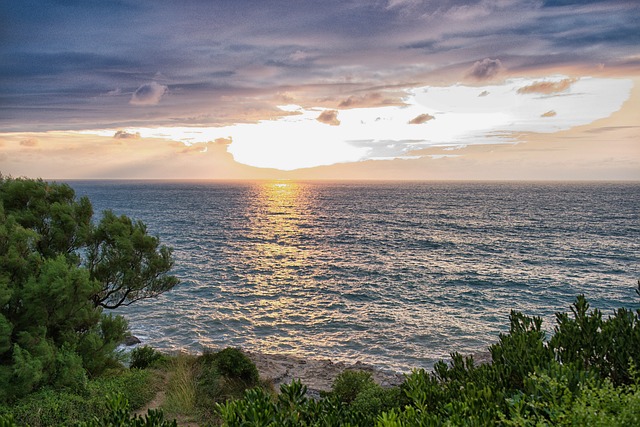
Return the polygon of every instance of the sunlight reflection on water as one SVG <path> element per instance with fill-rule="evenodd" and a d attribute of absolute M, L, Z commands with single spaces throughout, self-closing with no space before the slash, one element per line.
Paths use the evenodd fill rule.
<path fill-rule="evenodd" d="M 607 310 L 634 302 L 634 282 L 640 274 L 638 257 L 640 185 L 473 184 L 425 183 L 389 184 L 276 182 L 254 183 L 205 183 L 73 182 L 78 194 L 90 196 L 97 212 L 107 208 L 147 222 L 149 230 L 175 249 L 176 273 L 183 282 L 171 292 L 122 310 L 131 322 L 131 330 L 158 348 L 201 351 L 203 347 L 233 345 L 263 351 L 354 361 L 358 359 L 387 368 L 405 371 L 413 367 L 428 367 L 451 351 L 474 352 L 497 340 L 497 333 L 506 329 L 509 310 L 516 309 L 544 317 L 550 331 L 554 312 L 566 309 L 578 293 L 587 293 L 595 307 Z"/>

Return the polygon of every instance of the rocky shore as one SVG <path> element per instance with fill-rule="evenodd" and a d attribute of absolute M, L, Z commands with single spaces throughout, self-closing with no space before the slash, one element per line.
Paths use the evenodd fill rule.
<path fill-rule="evenodd" d="M 398 386 L 405 379 L 402 374 L 384 371 L 358 361 L 352 364 L 340 362 L 334 362 L 328 359 L 313 359 L 281 354 L 266 354 L 249 351 L 243 351 L 255 363 L 262 378 L 272 382 L 277 391 L 281 384 L 287 384 L 297 378 L 308 387 L 308 394 L 312 396 L 319 396 L 320 391 L 326 391 L 330 390 L 334 380 L 340 373 L 346 370 L 358 370 L 371 372 L 374 381 L 384 387 Z"/>
<path fill-rule="evenodd" d="M 280 384 L 287 384 L 297 378 L 308 387 L 308 395 L 318 397 L 321 391 L 329 391 L 336 377 L 345 370 L 358 370 L 371 372 L 374 381 L 383 387 L 399 386 L 404 380 L 404 375 L 399 373 L 385 371 L 359 361 L 352 364 L 340 362 L 334 362 L 328 359 L 318 359 L 304 358 L 282 354 L 265 354 L 257 352 L 243 350 L 246 355 L 255 363 L 262 379 L 272 382 L 275 389 L 279 390 Z M 473 355 L 475 364 L 489 363 L 491 359 L 490 353 L 486 351 Z"/>
<path fill-rule="evenodd" d="M 345 370 L 356 370 L 370 372 L 374 381 L 383 387 L 390 387 L 400 385 L 404 379 L 404 375 L 396 372 L 386 371 L 359 361 L 351 364 L 342 362 L 335 362 L 328 359 L 320 359 L 306 358 L 284 354 L 269 354 L 241 349 L 254 362 L 262 379 L 271 382 L 277 391 L 282 384 L 287 384 L 294 380 L 300 380 L 308 389 L 308 396 L 319 397 L 321 391 L 329 391 L 336 377 Z M 486 351 L 472 355 L 476 364 L 488 363 L 491 359 L 490 353 Z M 139 339 L 135 337 L 129 337 L 134 339 L 122 344 L 129 346 L 140 343 Z"/>

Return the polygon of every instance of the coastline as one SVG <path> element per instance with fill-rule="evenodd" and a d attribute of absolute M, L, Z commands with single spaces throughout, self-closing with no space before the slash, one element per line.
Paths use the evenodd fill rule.
<path fill-rule="evenodd" d="M 275 391 L 279 391 L 281 385 L 290 383 L 294 380 L 300 380 L 307 388 L 307 394 L 312 397 L 319 398 L 321 393 L 330 391 L 334 380 L 343 372 L 348 370 L 369 372 L 376 383 L 385 388 L 398 386 L 404 381 L 406 373 L 391 371 L 358 360 L 353 363 L 332 360 L 328 358 L 321 358 L 305 357 L 280 353 L 267 353 L 239 348 L 257 367 L 261 380 L 272 384 Z M 491 362 L 491 355 L 488 349 L 483 351 L 472 354 L 475 364 L 477 365 Z M 131 344 L 123 343 L 124 347 L 130 350 L 140 345 L 145 345 L 144 341 L 135 336 L 129 337 Z M 224 348 L 208 348 L 204 351 L 216 352 Z"/>
<path fill-rule="evenodd" d="M 293 380 L 300 380 L 308 389 L 307 394 L 312 397 L 320 397 L 321 392 L 330 391 L 334 381 L 339 374 L 347 370 L 353 370 L 370 372 L 374 381 L 384 388 L 399 386 L 405 380 L 405 373 L 395 372 L 387 370 L 359 361 L 353 363 L 335 362 L 326 358 L 316 359 L 284 354 L 271 354 L 241 349 L 241 351 L 251 359 L 258 369 L 261 379 L 272 383 L 276 391 L 280 390 L 280 385 L 289 383 Z M 486 350 L 471 355 L 476 365 L 483 364 L 491 362 L 491 353 Z"/>
<path fill-rule="evenodd" d="M 336 377 L 345 370 L 355 370 L 371 372 L 373 380 L 383 387 L 399 386 L 404 381 L 404 374 L 382 370 L 371 365 L 357 361 L 351 364 L 342 362 L 334 362 L 329 359 L 322 359 L 306 358 L 284 354 L 268 354 L 241 349 L 251 359 L 258 369 L 261 379 L 271 382 L 277 392 L 282 384 L 287 384 L 298 378 L 308 389 L 308 395 L 319 398 L 320 392 L 329 391 Z"/>

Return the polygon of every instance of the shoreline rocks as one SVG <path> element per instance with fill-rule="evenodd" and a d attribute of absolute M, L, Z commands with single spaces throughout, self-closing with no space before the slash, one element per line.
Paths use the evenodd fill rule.
<path fill-rule="evenodd" d="M 272 382 L 277 391 L 281 384 L 289 384 L 293 379 L 298 379 L 307 386 L 309 395 L 319 397 L 321 391 L 329 391 L 336 377 L 345 370 L 359 370 L 371 372 L 374 381 L 383 387 L 389 387 L 396 386 L 402 383 L 405 375 L 399 373 L 384 371 L 358 361 L 352 364 L 341 362 L 334 362 L 328 359 L 312 359 L 283 354 L 267 354 L 243 350 L 246 355 L 254 362 L 262 378 Z"/>
<path fill-rule="evenodd" d="M 127 335 L 122 342 L 123 345 L 128 347 L 131 346 L 142 343 L 141 342 L 141 340 L 137 337 L 133 335 Z"/>

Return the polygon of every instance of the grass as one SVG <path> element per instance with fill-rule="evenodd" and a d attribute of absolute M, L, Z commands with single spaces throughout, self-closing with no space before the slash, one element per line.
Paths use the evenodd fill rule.
<path fill-rule="evenodd" d="M 187 354 L 181 353 L 170 359 L 168 365 L 168 382 L 166 392 L 165 400 L 161 407 L 167 414 L 177 415 L 186 414 L 194 414 L 196 407 L 197 388 L 194 379 L 194 372 L 196 357 Z"/>
<path fill-rule="evenodd" d="M 159 384 L 155 375 L 150 371 L 120 369 L 113 370 L 98 378 L 89 382 L 85 390 L 56 390 L 45 388 L 29 395 L 15 402 L 10 406 L 0 407 L 0 414 L 12 414 L 17 425 L 28 425 L 32 427 L 58 426 L 72 421 L 88 421 L 96 417 L 101 417 L 106 412 L 105 401 L 105 396 L 112 393 L 121 392 L 129 401 L 132 409 L 140 408 L 152 399 L 158 390 Z"/>
<path fill-rule="evenodd" d="M 239 398 L 247 388 L 259 386 L 268 391 L 268 384 L 260 383 L 255 365 L 238 349 L 226 349 L 216 353 L 208 352 L 200 356 L 181 353 L 152 360 L 146 369 L 127 369 L 123 367 L 107 371 L 98 378 L 92 380 L 81 390 L 59 389 L 42 389 L 23 398 L 9 406 L 0 406 L 0 416 L 11 414 L 17 425 L 29 425 L 33 427 L 59 426 L 74 422 L 84 422 L 105 416 L 107 411 L 106 400 L 107 395 L 121 394 L 128 402 L 130 410 L 137 414 L 144 415 L 148 409 L 161 409 L 168 420 L 177 419 L 180 426 L 219 425 L 220 420 L 215 408 L 217 403 Z"/>

